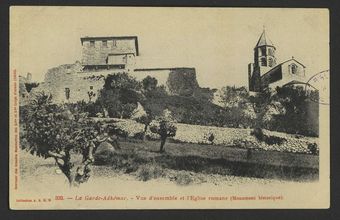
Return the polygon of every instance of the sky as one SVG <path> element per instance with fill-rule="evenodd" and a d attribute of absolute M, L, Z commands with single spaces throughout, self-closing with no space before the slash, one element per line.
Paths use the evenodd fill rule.
<path fill-rule="evenodd" d="M 295 9 L 263 8 L 188 8 L 98 7 L 67 7 L 13 6 L 10 10 L 10 70 L 16 69 L 19 74 L 24 75 L 28 72 L 32 73 L 34 81 L 43 81 L 44 76 L 48 69 L 62 64 L 73 63 L 77 60 L 81 60 L 81 48 L 80 37 L 89 36 L 138 36 L 140 56 L 140 66 L 147 67 L 195 67 L 199 84 L 203 87 L 219 88 L 227 85 L 248 86 L 248 64 L 253 62 L 253 50 L 264 28 L 267 36 L 272 41 L 276 48 L 276 56 L 278 64 L 293 57 L 305 65 L 307 78 L 323 70 L 329 69 L 329 17 L 327 9 Z"/>

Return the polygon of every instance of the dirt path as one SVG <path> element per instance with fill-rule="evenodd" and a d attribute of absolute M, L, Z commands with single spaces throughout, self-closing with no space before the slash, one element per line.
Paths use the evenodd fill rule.
<path fill-rule="evenodd" d="M 243 177 L 206 174 L 202 174 L 186 171 L 182 171 L 166 170 L 166 176 L 164 177 L 143 181 L 136 179 L 136 176 L 117 172 L 110 167 L 106 166 L 93 166 L 93 174 L 87 183 L 81 184 L 80 188 L 70 188 L 66 179 L 63 174 L 59 173 L 52 159 L 44 159 L 33 156 L 26 152 L 21 152 L 20 155 L 21 178 L 19 180 L 19 188 L 17 194 L 22 199 L 28 198 L 33 199 L 51 199 L 53 203 L 37 203 L 36 209 L 92 209 L 137 208 L 149 209 L 158 208 L 194 208 L 203 207 L 218 208 L 247 207 L 238 202 L 233 202 L 220 200 L 212 202 L 201 200 L 199 198 L 242 196 L 284 196 L 288 207 L 292 199 L 302 207 L 306 200 L 293 197 L 299 192 L 312 190 L 318 182 L 311 182 L 307 183 Z M 256 208 L 275 207 L 283 202 L 276 202 L 268 201 L 257 203 L 249 203 L 249 208 Z M 173 201 L 157 202 L 149 200 L 150 198 L 171 197 L 182 197 L 189 198 L 183 203 Z M 183 174 L 186 177 L 190 176 L 192 181 L 189 183 L 185 183 L 185 177 L 182 183 L 172 179 Z M 96 201 L 97 197 L 102 197 L 119 198 L 109 201 Z M 56 196 L 63 196 L 64 200 L 63 202 L 55 200 Z M 147 198 L 148 201 L 139 201 L 140 197 Z M 285 196 L 287 195 L 294 195 L 290 198 Z M 88 200 L 76 200 L 80 198 Z"/>
<path fill-rule="evenodd" d="M 185 187 L 209 186 L 238 187 L 249 185 L 261 185 L 289 183 L 295 183 L 295 182 L 267 179 L 232 176 L 224 176 L 216 174 L 204 174 L 185 171 L 165 170 L 166 177 L 163 177 L 147 181 L 138 180 L 135 176 L 118 172 L 108 166 L 93 166 L 93 174 L 88 183 L 82 184 L 81 189 L 87 189 L 94 188 L 100 190 L 104 189 L 102 187 L 109 189 L 114 185 L 113 183 L 125 185 L 128 182 L 147 187 L 155 183 L 174 186 Z M 68 190 L 68 184 L 66 179 L 63 174 L 59 172 L 52 159 L 44 159 L 33 156 L 24 151 L 21 151 L 20 156 L 20 166 L 21 170 L 20 187 L 29 189 L 33 191 L 53 191 Z M 174 177 L 179 174 L 183 174 L 192 176 L 192 180 L 189 184 L 184 183 L 182 184 L 173 180 Z"/>

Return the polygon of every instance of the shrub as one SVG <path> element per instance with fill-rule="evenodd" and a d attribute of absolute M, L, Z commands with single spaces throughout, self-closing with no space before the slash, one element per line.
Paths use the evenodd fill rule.
<path fill-rule="evenodd" d="M 164 175 L 165 174 L 163 169 L 158 165 L 154 163 L 150 164 L 147 164 L 143 165 L 137 170 L 137 174 L 136 174 L 138 179 L 143 181 L 147 181 L 153 179 L 160 178 L 158 177 L 163 177 Z"/>
<path fill-rule="evenodd" d="M 254 128 L 254 129 L 251 133 L 251 135 L 255 136 L 257 139 L 257 140 L 262 141 L 264 140 L 264 136 L 263 132 L 261 128 Z"/>
<path fill-rule="evenodd" d="M 262 129 L 258 128 L 255 128 L 251 133 L 251 135 L 255 136 L 258 141 L 263 142 L 264 142 L 269 145 L 281 145 L 284 141 L 285 143 L 286 139 L 281 137 L 275 136 L 264 134 Z"/>
<path fill-rule="evenodd" d="M 97 165 L 108 165 L 112 164 L 114 155 L 114 152 L 110 151 L 107 152 L 103 151 L 99 153 L 94 155 L 94 164 Z"/>
<path fill-rule="evenodd" d="M 135 133 L 133 137 L 134 139 L 143 140 L 144 138 L 144 132 L 137 132 L 139 133 Z"/>
<path fill-rule="evenodd" d="M 318 146 L 316 143 L 312 143 L 308 144 L 308 149 L 311 153 L 311 154 L 315 155 L 319 155 L 319 151 Z"/>
<path fill-rule="evenodd" d="M 114 147 L 110 144 L 106 142 L 104 142 L 99 145 L 94 155 L 94 164 L 99 165 L 107 165 L 112 164 L 114 155 Z"/>
<path fill-rule="evenodd" d="M 175 180 L 178 185 L 188 185 L 192 183 L 193 181 L 192 175 L 190 173 L 186 172 L 177 172 L 179 173 L 175 176 Z"/>
<path fill-rule="evenodd" d="M 279 137 L 275 136 L 269 136 L 265 135 L 264 138 L 264 142 L 269 145 L 272 145 L 277 144 L 279 145 L 283 144 L 284 140 L 285 141 L 287 140 L 284 138 Z"/>
<path fill-rule="evenodd" d="M 208 138 L 209 142 L 211 142 L 212 145 L 215 138 L 214 134 L 211 133 Z"/>

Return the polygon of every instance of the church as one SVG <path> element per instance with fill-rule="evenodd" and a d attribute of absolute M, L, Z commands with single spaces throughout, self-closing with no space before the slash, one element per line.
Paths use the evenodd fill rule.
<path fill-rule="evenodd" d="M 297 84 L 305 82 L 305 67 L 302 63 L 293 58 L 277 64 L 276 53 L 276 48 L 270 39 L 266 35 L 265 29 L 263 31 L 254 49 L 254 63 L 248 64 L 248 71 L 249 91 L 258 92 L 267 87 L 273 88 L 280 87 L 292 83 L 297 83 Z"/>

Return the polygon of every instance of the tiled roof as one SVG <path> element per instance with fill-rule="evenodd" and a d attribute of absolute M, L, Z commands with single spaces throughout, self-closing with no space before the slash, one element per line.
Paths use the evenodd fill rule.
<path fill-rule="evenodd" d="M 261 35 L 255 47 L 266 46 L 264 45 L 269 46 L 274 46 L 270 39 L 266 37 L 266 35 L 265 30 L 264 30 Z"/>

